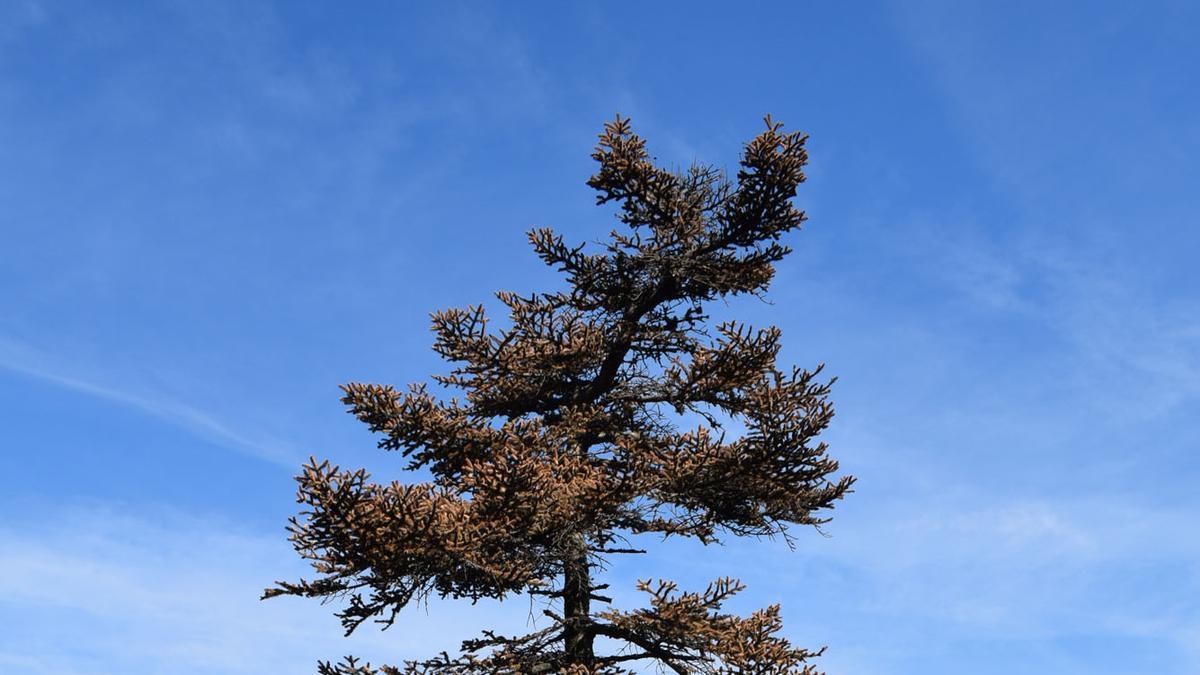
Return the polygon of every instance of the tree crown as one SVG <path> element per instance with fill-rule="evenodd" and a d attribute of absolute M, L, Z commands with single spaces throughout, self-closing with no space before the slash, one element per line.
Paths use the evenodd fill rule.
<path fill-rule="evenodd" d="M 549 227 L 528 233 L 536 255 L 565 276 L 566 289 L 550 293 L 497 293 L 510 316 L 509 326 L 493 330 L 482 305 L 433 313 L 434 350 L 454 367 L 433 380 L 461 394 L 447 400 L 420 383 L 403 391 L 379 384 L 345 384 L 343 403 L 380 438 L 379 446 L 407 456 L 410 469 L 427 468 L 433 480 L 421 484 L 373 483 L 364 470 L 348 471 L 313 459 L 298 477 L 301 514 L 290 521 L 291 541 L 319 575 L 314 581 L 280 582 L 265 594 L 349 598 L 339 614 L 348 633 L 370 618 L 390 625 L 401 607 L 430 595 L 478 600 L 525 592 L 550 598 L 550 627 L 518 638 L 489 634 L 463 643 L 463 652 L 380 672 L 531 672 L 616 673 L 633 661 L 649 660 L 680 672 L 763 673 L 814 672 L 807 662 L 814 654 L 775 635 L 781 626 L 777 604 L 743 619 L 720 612 L 722 601 L 742 588 L 735 579 L 720 579 L 702 593 L 680 593 L 670 581 L 642 582 L 651 606 L 633 611 L 591 611 L 591 600 L 607 602 L 591 574 L 604 555 L 640 552 L 627 543 L 643 533 L 696 538 L 707 544 L 724 535 L 786 536 L 790 525 L 819 526 L 853 483 L 816 439 L 831 421 L 830 384 L 815 370 L 777 367 L 781 331 L 729 322 L 710 327 L 704 303 L 729 296 L 764 293 L 789 248 L 780 241 L 806 220 L 791 201 L 804 178 L 805 137 L 766 117 L 766 129 L 746 145 L 735 180 L 707 165 L 675 173 L 656 166 L 627 119 L 619 117 L 606 125 L 593 156 L 600 167 L 589 181 L 599 204 L 615 203 L 621 224 L 597 250 L 567 243 Z M 592 645 L 598 635 L 624 642 L 632 651 L 597 656 Z M 321 664 L 322 673 L 377 673 L 351 658 L 339 665 Z M 731 439 L 723 422 L 736 419 L 746 430 Z"/>

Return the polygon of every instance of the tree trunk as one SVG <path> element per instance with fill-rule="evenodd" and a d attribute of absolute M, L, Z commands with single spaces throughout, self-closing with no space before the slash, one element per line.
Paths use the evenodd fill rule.
<path fill-rule="evenodd" d="M 564 562 L 564 582 L 563 591 L 565 627 L 564 631 L 566 664 L 571 665 L 578 664 L 591 667 L 594 663 L 593 643 L 595 634 L 591 629 L 590 605 L 591 583 L 587 547 L 583 537 L 579 536 Z"/>

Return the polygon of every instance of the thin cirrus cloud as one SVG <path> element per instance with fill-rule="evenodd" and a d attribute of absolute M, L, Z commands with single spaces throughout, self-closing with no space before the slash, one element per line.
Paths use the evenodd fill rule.
<path fill-rule="evenodd" d="M 756 599 L 782 602 L 789 629 L 798 641 L 817 639 L 831 647 L 821 665 L 829 672 L 910 672 L 927 658 L 936 658 L 941 667 L 991 673 L 976 657 L 983 645 L 1040 653 L 1038 663 L 1058 663 L 1063 673 L 1126 672 L 1152 660 L 1142 649 L 1164 658 L 1164 671 L 1193 672 L 1200 664 L 1200 612 L 1195 566 L 1179 562 L 1200 556 L 1196 542 L 1178 536 L 1193 520 L 1187 510 L 1114 504 L 1103 498 L 1037 498 L 1018 500 L 965 489 L 928 504 L 899 499 L 875 506 L 868 518 L 855 510 L 841 516 L 829 541 L 801 541 L 800 552 L 737 546 L 723 567 L 755 570 L 756 584 L 771 586 L 775 595 L 763 594 Z M 1073 657 L 1071 643 L 1082 638 L 1126 644 L 1126 652 L 1103 663 Z M 936 637 L 928 652 L 914 653 L 912 646 L 929 640 Z"/>
<path fill-rule="evenodd" d="M 247 532 L 235 525 L 178 514 L 142 514 L 117 511 L 95 504 L 54 509 L 7 523 L 0 531 L 5 546 L 0 549 L 0 620 L 8 627 L 0 640 L 0 671 L 28 673 L 212 673 L 313 672 L 317 659 L 333 659 L 349 650 L 365 657 L 430 654 L 457 647 L 460 631 L 492 626 L 520 628 L 524 614 L 496 614 L 493 606 L 461 607 L 442 605 L 409 608 L 398 626 L 383 633 L 370 624 L 345 640 L 330 607 L 288 598 L 259 602 L 260 594 L 274 579 L 299 577 L 305 569 L 281 536 Z"/>
<path fill-rule="evenodd" d="M 96 378 L 77 375 L 59 363 L 50 355 L 13 339 L 0 336 L 0 369 L 12 372 L 133 409 L 183 429 L 217 445 L 293 469 L 300 457 L 283 442 L 272 439 L 257 438 L 234 429 L 215 417 L 187 403 L 175 400 L 156 392 L 131 390 L 102 384 Z"/>

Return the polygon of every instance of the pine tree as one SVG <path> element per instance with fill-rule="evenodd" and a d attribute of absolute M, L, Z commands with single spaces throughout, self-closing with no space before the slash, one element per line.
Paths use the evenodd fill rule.
<path fill-rule="evenodd" d="M 792 204 L 807 160 L 804 137 L 767 118 L 765 130 L 746 145 L 735 180 L 707 165 L 676 173 L 656 166 L 627 120 L 620 117 L 606 125 L 593 156 L 600 166 L 589 182 L 600 204 L 615 203 L 622 226 L 596 249 L 571 245 L 549 228 L 527 235 L 539 258 L 565 275 L 565 291 L 526 295 L 497 292 L 511 319 L 506 327 L 492 329 L 482 305 L 433 313 L 434 350 L 455 367 L 434 381 L 462 396 L 447 399 L 419 383 L 403 391 L 379 384 L 345 384 L 343 403 L 381 439 L 379 447 L 403 453 L 412 469 L 428 469 L 433 480 L 418 484 L 371 482 L 367 473 L 311 460 L 298 478 L 301 513 L 290 520 L 290 540 L 319 576 L 310 581 L 279 582 L 263 596 L 344 597 L 339 615 L 348 634 L 370 618 L 390 626 L 401 607 L 434 596 L 475 600 L 527 593 L 547 599 L 548 627 L 520 637 L 486 633 L 463 643 L 461 654 L 374 668 L 353 658 L 318 665 L 324 675 L 419 673 L 623 673 L 652 663 L 679 673 L 817 673 L 810 660 L 821 652 L 795 647 L 782 637 L 778 604 L 742 617 L 721 612 L 723 602 L 744 587 L 735 578 L 718 579 L 701 592 L 682 592 L 670 581 L 642 581 L 649 606 L 629 611 L 612 608 L 595 576 L 609 556 L 640 552 L 630 542 L 640 535 L 689 537 L 709 545 L 723 536 L 788 536 L 789 525 L 819 527 L 854 484 L 816 439 L 831 421 L 830 385 L 816 369 L 778 368 L 779 329 L 755 330 L 733 321 L 710 326 L 704 304 L 738 294 L 763 295 L 788 248 L 780 239 L 800 227 L 806 216 Z M 595 649 L 598 636 L 624 646 L 609 653 Z M 728 434 L 733 419 L 746 431 Z"/>

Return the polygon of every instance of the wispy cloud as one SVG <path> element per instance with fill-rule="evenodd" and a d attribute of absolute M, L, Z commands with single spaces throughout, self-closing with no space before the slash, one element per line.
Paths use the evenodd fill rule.
<path fill-rule="evenodd" d="M 913 251 L 919 249 L 928 269 L 951 292 L 982 311 L 1009 316 L 1017 327 L 1050 332 L 1067 346 L 1053 374 L 1065 377 L 1082 396 L 1081 402 L 1128 420 L 1143 419 L 1168 413 L 1200 394 L 1200 301 L 1176 294 L 1158 292 L 1135 265 L 1097 250 L 1055 242 L 1031 233 L 1017 242 L 997 242 L 983 236 L 980 229 L 959 222 L 955 227 L 917 229 Z M 1121 386 L 1095 386 L 1100 381 Z"/>
<path fill-rule="evenodd" d="M 521 607 L 475 606 L 431 603 L 430 608 L 409 608 L 393 629 L 381 632 L 368 625 L 346 640 L 330 607 L 298 599 L 259 600 L 262 590 L 278 578 L 296 579 L 307 571 L 280 534 L 251 533 L 230 524 L 174 514 L 131 514 L 93 505 L 87 508 L 62 509 L 10 520 L 0 530 L 5 545 L 0 551 L 0 620 L 7 628 L 0 640 L 0 668 L 6 672 L 101 674 L 314 672 L 317 659 L 337 659 L 348 651 L 381 662 L 397 662 L 457 648 L 459 640 L 486 626 L 520 630 L 526 617 Z"/>
<path fill-rule="evenodd" d="M 1174 667 L 1162 672 L 1194 672 L 1200 665 L 1195 636 L 1200 632 L 1200 607 L 1197 603 L 1200 545 L 1181 535 L 1195 518 L 1187 510 L 1123 505 L 1108 498 L 1048 499 L 1013 499 L 971 491 L 942 499 L 926 495 L 924 503 L 875 504 L 869 516 L 843 515 L 833 539 L 804 541 L 798 554 L 774 547 L 737 550 L 742 569 L 753 570 L 758 583 L 774 586 L 768 597 L 782 601 L 790 630 L 800 639 L 827 641 L 834 647 L 824 665 L 832 672 L 859 672 L 858 665 L 877 667 L 876 672 L 908 672 L 915 659 L 914 646 L 936 636 L 934 650 L 964 650 L 957 655 L 938 657 L 944 667 L 954 663 L 953 658 L 977 659 L 983 643 L 1019 645 L 1022 650 L 1046 650 L 1062 663 L 1062 672 L 1135 673 L 1144 656 L 1126 653 L 1101 661 L 1074 652 L 1066 643 L 1085 636 L 1114 646 L 1148 644 Z M 855 653 L 865 649 L 872 655 L 860 663 Z"/>
<path fill-rule="evenodd" d="M 185 402 L 174 400 L 160 393 L 146 390 L 137 391 L 105 384 L 98 377 L 75 373 L 51 355 L 7 337 L 0 336 L 0 369 L 16 373 L 133 409 L 184 429 L 217 445 L 249 454 L 255 457 L 291 468 L 295 466 L 301 457 L 284 442 L 245 433 L 234 429 L 212 415 Z"/>
<path fill-rule="evenodd" d="M 897 25 L 941 96 L 953 126 L 948 133 L 962 138 L 978 169 L 990 180 L 992 197 L 1004 205 L 1001 216 L 985 206 L 976 210 L 985 216 L 959 218 L 942 214 L 917 245 L 932 254 L 929 267 L 950 287 L 990 310 L 1013 313 L 1060 338 L 1072 348 L 1056 375 L 1064 375 L 1107 413 L 1131 419 L 1158 416 L 1200 396 L 1200 302 L 1186 272 L 1192 262 L 1179 252 L 1195 249 L 1194 202 L 1175 177 L 1190 175 L 1193 137 L 1161 104 L 1171 88 L 1150 86 L 1140 52 L 1104 79 L 1091 76 L 1119 53 L 1101 45 L 1162 39 L 1161 49 L 1177 47 L 1175 26 L 1186 24 L 1191 9 L 1180 4 L 1148 13 L 1124 7 L 1101 13 L 1078 7 L 1061 7 L 1023 16 L 1015 32 L 995 29 L 999 18 L 1013 19 L 1008 10 L 934 1 L 897 5 Z"/>

